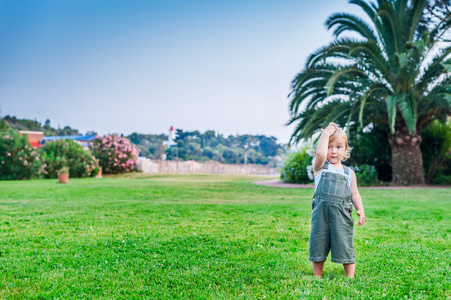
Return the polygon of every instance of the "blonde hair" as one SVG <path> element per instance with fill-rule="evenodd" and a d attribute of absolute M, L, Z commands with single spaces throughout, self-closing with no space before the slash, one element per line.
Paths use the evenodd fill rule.
<path fill-rule="evenodd" d="M 329 139 L 329 143 L 335 140 L 340 137 L 342 137 L 345 141 L 345 148 L 346 146 L 345 155 L 344 153 L 343 161 L 344 161 L 351 157 L 350 156 L 352 149 L 348 144 L 348 137 L 345 131 L 339 128 L 337 124 L 333 122 L 329 123 L 329 126 L 333 126 L 336 130 L 333 135 L 331 135 Z"/>

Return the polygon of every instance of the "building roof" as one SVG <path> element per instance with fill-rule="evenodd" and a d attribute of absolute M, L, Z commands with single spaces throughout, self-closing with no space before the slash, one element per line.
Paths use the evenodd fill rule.
<path fill-rule="evenodd" d="M 41 142 L 52 141 L 58 140 L 69 139 L 79 141 L 92 141 L 95 139 L 95 135 L 88 135 L 84 136 L 80 135 L 74 135 L 70 136 L 47 136 L 42 138 Z"/>

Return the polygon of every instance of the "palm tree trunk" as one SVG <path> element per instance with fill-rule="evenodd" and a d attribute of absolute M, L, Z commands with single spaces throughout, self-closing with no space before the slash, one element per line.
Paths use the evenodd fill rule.
<path fill-rule="evenodd" d="M 393 175 L 391 185 L 425 185 L 425 178 L 422 155 L 420 147 L 421 139 L 421 134 L 409 134 L 406 126 L 399 129 L 395 129 L 395 134 L 393 135 L 389 134 L 389 141 L 392 153 L 392 165 Z"/>

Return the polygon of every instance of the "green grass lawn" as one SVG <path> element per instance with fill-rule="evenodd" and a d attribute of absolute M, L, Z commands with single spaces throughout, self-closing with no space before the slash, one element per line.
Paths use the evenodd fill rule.
<path fill-rule="evenodd" d="M 250 182 L 261 178 L 229 176 L 198 175 L 184 176 L 166 176 L 89 179 L 71 179 L 70 185 L 57 184 L 56 180 L 0 181 L 0 205 L 1 209 L 0 232 L 0 299 L 9 299 L 277 299 L 451 299 L 451 242 L 451 189 L 374 190 L 361 188 L 367 218 L 364 226 L 355 228 L 355 247 L 358 264 L 355 279 L 346 279 L 342 265 L 326 262 L 323 279 L 312 278 L 311 264 L 307 261 L 310 224 L 312 189 L 286 189 L 255 185 Z"/>

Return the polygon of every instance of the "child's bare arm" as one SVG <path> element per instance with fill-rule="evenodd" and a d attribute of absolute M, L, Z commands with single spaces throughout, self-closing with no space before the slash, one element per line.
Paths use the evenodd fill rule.
<path fill-rule="evenodd" d="M 322 133 L 319 140 L 318 144 L 315 158 L 313 164 L 313 168 L 315 172 L 320 172 L 323 166 L 327 156 L 329 140 L 330 136 L 334 134 L 336 130 L 335 126 L 328 125 L 325 130 L 321 129 Z"/>
<path fill-rule="evenodd" d="M 360 194 L 357 187 L 357 181 L 355 173 L 353 171 L 353 177 L 351 185 L 352 199 L 354 205 L 357 211 L 357 215 L 359 216 L 359 220 L 358 225 L 361 226 L 364 224 L 365 220 L 365 216 L 363 204 Z"/>

